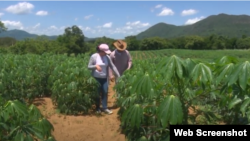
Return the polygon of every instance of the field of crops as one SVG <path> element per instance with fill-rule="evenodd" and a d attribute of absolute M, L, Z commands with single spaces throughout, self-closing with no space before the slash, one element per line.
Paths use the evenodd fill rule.
<path fill-rule="evenodd" d="M 176 55 L 184 59 L 190 58 L 195 59 L 200 59 L 209 61 L 213 61 L 223 56 L 232 56 L 237 58 L 241 61 L 243 61 L 249 59 L 250 59 L 249 55 L 250 51 L 250 50 L 194 50 L 176 49 L 165 49 L 163 50 L 142 51 L 132 51 L 131 54 L 132 55 L 134 59 L 140 59 L 138 60 L 147 59 L 158 57 L 168 57 L 174 55 Z"/>
<path fill-rule="evenodd" d="M 212 61 L 198 60 L 186 57 L 176 55 L 166 56 L 157 54 L 165 54 L 158 51 L 150 51 L 146 53 L 131 52 L 133 59 L 133 67 L 122 76 L 115 87 L 116 92 L 120 94 L 117 100 L 117 104 L 120 108 L 118 114 L 120 118 L 122 131 L 128 140 L 146 139 L 154 141 L 169 140 L 169 124 L 248 124 L 250 120 L 250 110 L 249 106 L 250 102 L 249 94 L 250 82 L 250 65 L 249 61 L 238 60 L 233 57 L 222 56 L 216 60 Z M 90 55 L 83 55 L 75 57 L 68 57 L 64 55 L 54 55 L 50 54 L 38 55 L 15 55 L 8 54 L 0 56 L 0 139 L 9 140 L 17 139 L 30 140 L 36 138 L 46 140 L 54 140 L 51 134 L 53 127 L 51 123 L 45 118 L 35 106 L 31 104 L 35 98 L 45 96 L 50 97 L 60 113 L 67 114 L 78 115 L 86 114 L 93 109 L 94 101 L 93 99 L 97 96 L 95 87 L 97 84 L 91 76 L 87 66 Z M 147 54 L 151 54 L 151 58 L 146 59 L 146 56 L 137 58 L 136 54 L 141 56 Z M 189 113 L 189 109 L 193 109 L 194 114 Z"/>

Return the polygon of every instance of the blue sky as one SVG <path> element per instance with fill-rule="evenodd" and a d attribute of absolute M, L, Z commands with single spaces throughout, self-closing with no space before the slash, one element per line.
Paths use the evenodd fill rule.
<path fill-rule="evenodd" d="M 76 25 L 80 27 L 86 37 L 100 37 L 105 36 L 117 39 L 119 38 L 123 38 L 130 35 L 135 35 L 160 22 L 177 25 L 181 25 L 192 24 L 211 15 L 215 15 L 222 13 L 237 15 L 245 14 L 250 15 L 249 7 L 250 3 L 249 1 L 220 1 L 222 2 L 216 1 L 1 1 L 0 10 L 0 20 L 5 24 L 8 29 L 20 29 L 32 33 L 40 35 L 42 34 L 49 35 L 59 35 L 64 33 L 65 27 L 69 27 Z"/>

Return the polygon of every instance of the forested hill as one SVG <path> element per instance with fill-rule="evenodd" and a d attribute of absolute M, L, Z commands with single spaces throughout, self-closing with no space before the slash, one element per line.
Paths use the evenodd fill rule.
<path fill-rule="evenodd" d="M 5 37 L 9 37 L 13 38 L 17 40 L 23 40 L 27 38 L 36 38 L 40 36 L 39 35 L 33 34 L 31 34 L 25 31 L 21 30 L 13 29 L 15 30 L 10 30 L 3 32 L 0 33 L 0 38 Z M 54 40 L 59 36 L 53 36 L 41 35 L 40 37 L 42 37 L 42 36 L 45 37 L 49 38 L 50 40 Z M 87 41 L 93 40 L 95 39 L 85 37 L 86 42 Z"/>
<path fill-rule="evenodd" d="M 40 35 L 32 34 L 31 34 L 25 31 L 21 30 L 13 29 L 15 30 L 10 30 L 3 32 L 0 33 L 0 37 L 9 37 L 13 38 L 17 40 L 22 40 L 26 38 L 35 38 L 39 36 Z M 56 39 L 58 37 L 56 36 L 50 36 L 42 35 L 46 37 L 47 37 L 52 40 Z"/>
<path fill-rule="evenodd" d="M 172 25 L 164 23 L 159 23 L 142 32 L 137 35 L 137 39 L 141 39 L 149 37 L 153 37 L 157 36 L 159 37 L 170 38 L 183 36 L 188 35 L 195 35 L 204 36 L 214 34 L 226 36 L 231 37 L 240 37 L 243 35 L 250 35 L 250 16 L 246 15 L 233 15 L 223 14 L 219 14 L 217 15 L 212 15 L 196 23 L 191 25 L 179 26 Z"/>

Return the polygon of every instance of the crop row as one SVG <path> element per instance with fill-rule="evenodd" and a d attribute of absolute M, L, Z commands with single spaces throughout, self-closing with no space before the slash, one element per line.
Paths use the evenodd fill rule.
<path fill-rule="evenodd" d="M 249 59 L 249 50 L 195 50 L 177 49 L 163 49 L 161 50 L 155 50 L 137 51 L 132 51 L 130 52 L 133 58 L 133 59 L 137 59 L 141 60 L 153 58 L 166 57 L 173 56 L 171 55 L 176 55 L 182 58 L 187 59 L 185 58 L 199 59 L 211 61 L 217 60 L 216 59 L 226 55 L 229 56 L 237 57 L 240 61 L 243 61 Z"/>
<path fill-rule="evenodd" d="M 117 104 L 120 108 L 119 113 L 123 131 L 129 140 L 136 140 L 140 139 L 154 141 L 170 140 L 169 129 L 169 125 L 178 124 L 222 124 L 246 124 L 250 123 L 250 65 L 249 61 L 238 61 L 236 58 L 225 56 L 212 62 L 201 61 L 188 58 L 182 59 L 174 55 L 173 56 L 146 60 L 148 61 L 135 60 L 133 68 L 125 72 L 115 87 L 117 93 L 119 93 Z M 190 108 L 194 113 L 190 115 Z"/>
<path fill-rule="evenodd" d="M 96 91 L 95 87 L 97 83 L 94 80 L 90 75 L 90 71 L 87 69 L 87 65 L 89 57 L 88 55 L 84 55 L 75 57 L 70 57 L 62 55 L 55 55 L 45 54 L 40 56 L 38 55 L 2 55 L 0 58 L 0 62 L 1 66 L 0 71 L 0 94 L 3 98 L 7 100 L 11 100 L 16 99 L 25 102 L 31 103 L 35 98 L 45 96 L 51 96 L 52 99 L 55 105 L 57 105 L 59 109 L 62 113 L 71 114 L 77 114 L 80 112 L 87 112 L 92 105 L 92 97 L 96 96 L 95 91 Z"/>
<path fill-rule="evenodd" d="M 32 103 L 35 98 L 46 96 L 50 96 L 57 107 L 61 113 L 70 114 L 77 114 L 86 113 L 91 109 L 94 102 L 94 97 L 97 96 L 96 89 L 96 83 L 92 77 L 90 77 L 90 72 L 87 68 L 87 64 L 89 57 L 88 55 L 75 57 L 69 57 L 62 55 L 54 55 L 48 54 L 40 55 L 17 55 L 8 54 L 0 56 L 0 118 L 0 139 L 9 140 L 24 140 L 30 141 L 38 139 L 46 141 L 54 141 L 51 131 L 53 130 L 53 126 L 40 112 Z"/>

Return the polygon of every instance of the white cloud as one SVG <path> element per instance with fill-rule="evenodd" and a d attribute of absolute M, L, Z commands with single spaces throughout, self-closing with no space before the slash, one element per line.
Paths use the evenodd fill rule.
<path fill-rule="evenodd" d="M 53 25 L 48 28 L 50 29 L 59 29 L 55 26 Z"/>
<path fill-rule="evenodd" d="M 86 20 L 92 17 L 94 15 L 87 15 L 89 16 L 85 16 L 84 19 L 86 19 Z"/>
<path fill-rule="evenodd" d="M 54 25 L 53 25 L 49 27 L 38 31 L 35 31 L 35 34 L 41 34 L 39 35 L 43 34 L 51 36 L 52 35 L 62 35 L 63 34 L 66 27 L 67 26 L 58 27 Z"/>
<path fill-rule="evenodd" d="M 70 27 L 72 26 L 64 26 L 58 27 L 54 25 L 51 26 L 46 29 L 41 30 L 40 28 L 39 32 L 38 30 L 34 32 L 38 32 L 36 34 L 38 33 L 42 34 L 41 33 L 48 35 L 54 35 L 63 34 L 65 30 L 65 28 Z M 91 33 L 92 29 L 89 27 L 84 27 L 80 25 L 76 25 L 79 26 L 77 27 L 81 29 L 84 34 L 86 33 L 84 32 L 88 32 Z"/>
<path fill-rule="evenodd" d="M 156 5 L 155 8 L 161 8 L 163 6 L 160 4 L 158 5 Z"/>
<path fill-rule="evenodd" d="M 159 4 L 149 10 L 152 12 L 154 12 L 155 9 L 158 9 L 162 7 L 164 5 Z"/>
<path fill-rule="evenodd" d="M 150 25 L 149 23 L 141 23 L 140 21 L 137 21 L 133 22 L 128 22 L 126 23 L 127 27 L 124 27 L 128 29 L 135 28 L 141 28 L 146 27 Z M 128 28 L 128 26 L 130 27 L 132 28 Z"/>
<path fill-rule="evenodd" d="M 197 17 L 192 19 L 188 19 L 185 23 L 185 25 L 188 25 L 193 24 L 205 18 L 204 16 L 200 16 L 202 17 Z"/>
<path fill-rule="evenodd" d="M 136 21 L 134 22 L 130 23 L 132 22 L 127 22 L 126 25 L 130 25 L 133 26 L 140 24 L 140 21 Z"/>
<path fill-rule="evenodd" d="M 41 24 L 40 23 L 36 24 L 34 27 L 33 25 L 33 29 L 35 29 L 39 27 L 40 27 Z"/>
<path fill-rule="evenodd" d="M 15 5 L 12 5 L 6 8 L 5 10 L 8 12 L 15 14 L 27 14 L 31 12 L 31 11 L 34 7 L 35 6 L 30 3 L 24 2 L 22 2 Z"/>
<path fill-rule="evenodd" d="M 142 23 L 142 27 L 145 27 L 151 25 L 148 23 Z"/>
<path fill-rule="evenodd" d="M 100 29 L 96 31 L 95 29 L 95 32 L 98 32 L 104 34 L 106 32 Z"/>
<path fill-rule="evenodd" d="M 104 28 L 108 28 L 112 27 L 112 22 L 108 22 L 110 23 L 105 23 L 103 26 Z"/>
<path fill-rule="evenodd" d="M 125 23 L 125 25 L 121 27 L 114 28 L 110 28 L 112 27 L 112 22 L 107 23 L 101 26 L 95 26 L 96 30 L 88 30 L 90 31 L 89 33 L 95 34 L 97 36 L 106 36 L 116 34 L 117 36 L 121 36 L 121 34 L 125 35 L 125 36 L 139 33 L 141 31 L 146 27 L 150 25 L 149 23 L 142 23 L 142 22 L 138 20 L 138 21 L 129 22 Z M 109 29 L 107 28 L 108 26 L 109 28 Z"/>
<path fill-rule="evenodd" d="M 89 27 L 84 27 L 86 28 L 82 28 L 82 30 L 87 31 L 91 31 L 91 28 Z"/>
<path fill-rule="evenodd" d="M 2 21 L 7 28 L 10 29 L 23 29 L 23 26 L 21 22 L 19 21 L 13 21 L 5 20 L 7 21 Z"/>
<path fill-rule="evenodd" d="M 29 27 L 25 27 L 21 30 L 24 30 L 28 32 L 29 33 L 34 34 L 38 34 L 39 35 L 40 34 L 41 36 L 41 33 L 44 33 L 44 30 L 40 28 L 40 25 L 42 24 L 38 23 L 36 25 Z"/>
<path fill-rule="evenodd" d="M 115 34 L 124 34 L 125 36 L 139 33 L 140 32 L 142 31 L 140 30 L 150 25 L 149 23 L 143 23 L 140 21 L 136 21 L 132 22 L 127 22 L 125 25 L 125 26 L 112 29 L 111 29 L 107 31 L 105 31 L 112 35 Z"/>
<path fill-rule="evenodd" d="M 91 33 L 94 34 L 96 33 L 96 30 L 92 30 Z"/>
<path fill-rule="evenodd" d="M 124 30 L 127 28 L 125 27 L 121 28 L 117 28 L 112 30 L 110 30 L 107 32 L 112 35 L 115 34 L 122 34 L 126 36 L 136 34 L 142 31 L 140 30 Z"/>
<path fill-rule="evenodd" d="M 130 26 L 125 26 L 124 28 L 127 30 L 134 29 Z"/>
<path fill-rule="evenodd" d="M 79 27 L 82 31 L 83 30 L 85 29 L 81 26 L 78 26 L 78 29 Z"/>
<path fill-rule="evenodd" d="M 43 35 L 53 36 L 51 35 L 61 35 L 63 34 L 66 27 L 70 27 L 68 26 L 64 26 L 58 27 L 54 25 L 50 26 L 46 28 L 44 28 L 40 29 L 42 28 L 36 30 L 32 30 L 33 35 L 34 34 Z"/>
<path fill-rule="evenodd" d="M 62 30 L 65 30 L 66 26 L 62 26 L 58 29 Z"/>
<path fill-rule="evenodd" d="M 4 13 L 0 13 L 0 17 L 4 15 Z"/>
<path fill-rule="evenodd" d="M 89 27 L 78 26 L 83 32 L 86 31 L 90 31 L 92 29 Z"/>
<path fill-rule="evenodd" d="M 158 14 L 158 16 L 163 16 L 174 15 L 174 14 L 173 10 L 168 8 L 164 7 L 161 12 L 161 13 Z"/>
<path fill-rule="evenodd" d="M 192 15 L 197 13 L 199 11 L 192 9 L 188 9 L 190 10 L 183 10 L 181 14 L 183 16 Z"/>
<path fill-rule="evenodd" d="M 21 30 L 24 30 L 30 33 L 40 35 L 46 35 L 50 36 L 55 35 L 62 35 L 64 33 L 65 29 L 66 28 L 71 26 L 67 25 L 69 26 L 61 26 L 61 27 L 53 25 L 46 28 L 41 28 L 40 25 L 42 24 L 38 23 L 36 25 L 29 27 L 25 27 Z M 91 33 L 91 29 L 90 27 L 86 27 L 78 26 L 83 32 L 89 31 L 89 33 Z"/>
<path fill-rule="evenodd" d="M 113 34 L 126 34 L 128 32 L 122 28 L 115 28 L 117 29 L 109 30 L 108 33 Z"/>
<path fill-rule="evenodd" d="M 39 16 L 44 16 L 48 15 L 48 12 L 46 11 L 39 11 L 35 14 Z"/>

